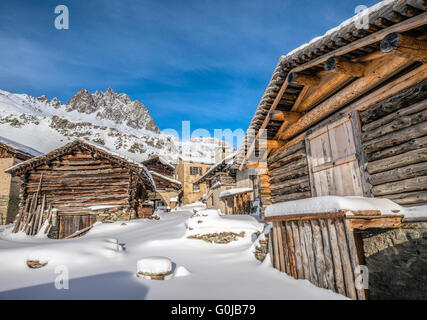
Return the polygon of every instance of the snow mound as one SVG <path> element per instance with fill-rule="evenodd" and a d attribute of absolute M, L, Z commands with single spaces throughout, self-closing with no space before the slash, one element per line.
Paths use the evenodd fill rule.
<path fill-rule="evenodd" d="M 343 197 L 337 196 L 325 196 L 321 197 L 317 197 L 292 201 L 278 203 L 268 206 L 265 211 L 265 216 L 268 217 L 285 215 L 300 214 L 335 212 L 342 210 L 355 211 L 361 211 L 380 210 L 382 215 L 391 214 L 404 214 L 405 209 L 399 205 L 388 199 L 378 198 L 368 198 L 352 196 Z"/>
<path fill-rule="evenodd" d="M 178 266 L 176 269 L 175 273 L 175 277 L 183 277 L 191 275 L 191 272 L 188 270 L 183 266 Z"/>
<path fill-rule="evenodd" d="M 196 214 L 189 218 L 187 222 L 188 228 L 186 232 L 186 236 L 209 234 L 224 232 L 231 232 L 239 234 L 243 231 L 248 235 L 257 232 L 262 232 L 264 227 L 263 223 L 258 222 L 256 218 L 248 215 L 221 215 L 218 210 L 209 209 L 200 211 Z"/>
<path fill-rule="evenodd" d="M 148 257 L 141 259 L 137 261 L 137 272 L 145 273 L 154 275 L 161 274 L 166 274 L 171 272 L 172 270 L 172 263 L 170 259 L 165 257 L 160 257 L 154 256 L 152 257 Z"/>

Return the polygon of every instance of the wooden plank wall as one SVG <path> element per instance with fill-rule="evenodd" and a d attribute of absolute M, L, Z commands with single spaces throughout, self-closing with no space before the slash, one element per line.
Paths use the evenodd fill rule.
<path fill-rule="evenodd" d="M 246 215 L 250 214 L 251 206 L 251 202 L 249 193 L 241 193 L 243 194 L 239 194 L 226 197 L 223 197 L 222 200 L 225 204 L 226 208 L 226 210 L 225 214 L 230 215 L 228 214 L 239 215 Z"/>
<path fill-rule="evenodd" d="M 92 225 L 96 222 L 96 215 L 72 215 L 70 216 L 59 216 L 58 219 L 59 223 L 58 238 L 62 239 L 78 231 L 88 227 Z"/>
<path fill-rule="evenodd" d="M 30 171 L 25 180 L 25 189 L 26 197 L 30 197 L 37 192 L 41 178 L 41 193 L 45 194 L 47 199 L 47 203 L 58 209 L 58 214 L 87 214 L 89 206 L 104 205 L 120 205 L 125 207 L 129 207 L 130 193 L 129 188 L 130 178 L 130 174 L 128 169 L 113 164 L 107 160 L 101 159 L 94 159 L 91 155 L 81 152 L 76 152 L 75 154 L 62 156 L 52 161 L 48 164 L 40 166 Z"/>
<path fill-rule="evenodd" d="M 272 203 L 301 199 L 311 197 L 311 193 L 309 173 L 305 144 L 305 140 L 294 145 L 273 156 L 268 158 L 269 179 L 271 192 L 270 194 Z"/>
<path fill-rule="evenodd" d="M 362 125 L 362 145 L 367 161 L 368 180 L 372 187 L 371 192 L 374 197 L 386 197 L 402 205 L 409 205 L 427 203 L 427 78 L 414 86 L 395 95 L 367 109 L 360 113 L 360 118 Z"/>
<path fill-rule="evenodd" d="M 355 267 L 359 264 L 357 251 L 352 230 L 344 218 L 335 218 L 333 219 L 321 219 L 273 222 L 270 251 L 273 267 L 297 279 L 306 279 L 315 285 L 344 295 L 352 299 L 365 299 L 364 289 L 357 289 L 355 283 Z"/>

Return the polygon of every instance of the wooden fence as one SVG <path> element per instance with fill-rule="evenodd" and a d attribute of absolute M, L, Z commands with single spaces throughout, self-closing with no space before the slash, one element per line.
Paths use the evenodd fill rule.
<path fill-rule="evenodd" d="M 229 215 L 233 214 L 234 215 L 246 215 L 250 214 L 251 206 L 252 202 L 250 196 L 250 192 L 246 192 L 244 193 L 236 194 L 228 196 L 225 196 L 221 198 L 223 202 L 224 200 L 225 206 L 225 214 Z"/>
<path fill-rule="evenodd" d="M 355 281 L 356 276 L 355 271 L 360 262 L 353 233 L 348 220 L 336 214 L 304 220 L 295 220 L 290 216 L 288 221 L 273 221 L 272 235 L 270 239 L 270 252 L 273 266 L 277 269 L 290 275 L 296 279 L 306 279 L 317 286 L 328 289 L 354 299 L 366 299 L 364 290 L 356 288 Z"/>
<path fill-rule="evenodd" d="M 351 216 L 346 216 L 344 210 L 338 212 L 288 215 L 264 218 L 266 222 L 272 222 L 273 226 L 269 240 L 269 251 L 273 267 L 297 279 L 306 279 L 317 286 L 328 289 L 353 299 L 364 300 L 369 298 L 369 292 L 356 283 L 362 284 L 360 268 L 365 262 L 361 233 L 368 229 L 376 228 L 385 229 L 401 227 L 403 215 L 382 215 L 376 211 L 360 211 Z"/>

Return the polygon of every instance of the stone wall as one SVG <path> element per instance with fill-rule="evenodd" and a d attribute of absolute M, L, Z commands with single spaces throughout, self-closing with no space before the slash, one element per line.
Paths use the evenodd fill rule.
<path fill-rule="evenodd" d="M 193 192 L 193 183 L 198 180 L 202 176 L 198 175 L 190 175 L 190 167 L 202 167 L 202 173 L 205 174 L 208 169 L 213 165 L 209 164 L 203 164 L 197 163 L 183 162 L 180 160 L 176 167 L 175 171 L 176 175 L 176 179 L 182 183 L 183 189 L 183 193 L 182 202 L 184 205 L 193 203 L 194 202 L 199 201 L 202 197 L 207 192 L 207 188 L 206 183 L 201 183 L 199 186 L 200 192 Z"/>
<path fill-rule="evenodd" d="M 105 209 L 96 211 L 97 217 L 96 215 L 96 220 L 103 223 L 113 223 L 117 221 L 128 221 L 134 219 L 136 219 L 136 214 L 134 210 L 128 211 L 123 210 L 120 208 L 108 208 L 110 209 Z"/>
<path fill-rule="evenodd" d="M 371 299 L 427 299 L 427 222 L 419 222 L 417 223 L 407 223 L 403 224 L 402 228 L 390 230 L 382 230 L 362 233 L 363 243 L 365 254 L 366 264 L 369 270 L 369 287 Z"/>
<path fill-rule="evenodd" d="M 19 201 L 19 178 L 12 178 L 10 174 L 5 173 L 4 170 L 10 167 L 19 162 L 20 161 L 13 158 L 0 158 L 0 225 L 4 224 L 8 224 L 13 222 L 17 213 Z"/>

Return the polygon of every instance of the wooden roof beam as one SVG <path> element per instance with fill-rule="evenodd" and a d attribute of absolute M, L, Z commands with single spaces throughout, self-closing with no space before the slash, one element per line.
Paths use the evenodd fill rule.
<path fill-rule="evenodd" d="M 286 129 L 279 138 L 282 140 L 287 140 L 302 132 L 311 126 L 339 109 L 348 102 L 363 94 L 400 71 L 409 66 L 412 62 L 404 58 L 396 56 L 393 56 L 392 58 L 385 61 L 381 60 L 375 60 L 371 63 L 376 63 L 376 67 L 372 66 L 369 67 L 375 71 L 363 77 L 358 79 L 323 102 L 300 118 L 296 123 Z"/>
<path fill-rule="evenodd" d="M 331 57 L 344 55 L 357 49 L 374 44 L 382 40 L 383 37 L 393 32 L 404 32 L 427 24 L 427 11 L 414 17 L 408 19 L 382 30 L 377 31 L 370 35 L 355 41 L 345 46 L 339 48 L 292 69 L 291 72 L 299 72 L 323 63 Z M 282 96 L 287 96 L 284 93 L 289 81 L 287 77 L 286 79 L 277 95 L 273 104 L 263 123 L 262 128 L 266 127 L 270 119 L 269 115 L 271 110 L 276 108 Z M 245 159 L 239 168 L 242 171 L 248 158 L 255 148 L 255 142 L 253 142 L 247 151 Z M 258 137 L 260 130 L 255 138 Z"/>
<path fill-rule="evenodd" d="M 330 57 L 324 64 L 324 68 L 325 70 L 337 73 L 345 74 L 354 77 L 360 77 L 364 76 L 366 72 L 366 68 L 365 64 L 347 61 L 339 57 Z"/>
<path fill-rule="evenodd" d="M 320 82 L 321 82 L 320 78 L 316 76 L 312 76 L 299 73 L 295 73 L 293 72 L 288 74 L 288 82 L 316 88 L 320 86 Z"/>
<path fill-rule="evenodd" d="M 244 167 L 249 158 L 254 151 L 255 149 L 255 145 L 256 141 L 260 139 L 262 135 L 266 136 L 267 132 L 266 133 L 266 128 L 268 124 L 272 118 L 272 116 L 284 93 L 285 92 L 289 82 L 288 83 L 288 78 L 287 78 L 282 85 L 275 99 L 264 120 L 253 141 L 249 147 L 246 154 L 245 159 L 242 163 L 239 168 L 239 170 L 243 170 Z"/>
<path fill-rule="evenodd" d="M 415 60 L 420 61 L 424 63 L 427 62 L 427 42 L 422 40 L 418 40 L 412 37 L 406 36 L 395 32 L 391 33 L 384 37 L 380 44 L 380 48 L 382 52 L 387 54 L 392 53 Z"/>
<path fill-rule="evenodd" d="M 278 111 L 276 110 L 272 115 L 272 120 L 279 121 L 287 121 L 294 122 L 298 120 L 301 116 L 301 114 L 296 112 L 286 111 Z"/>

